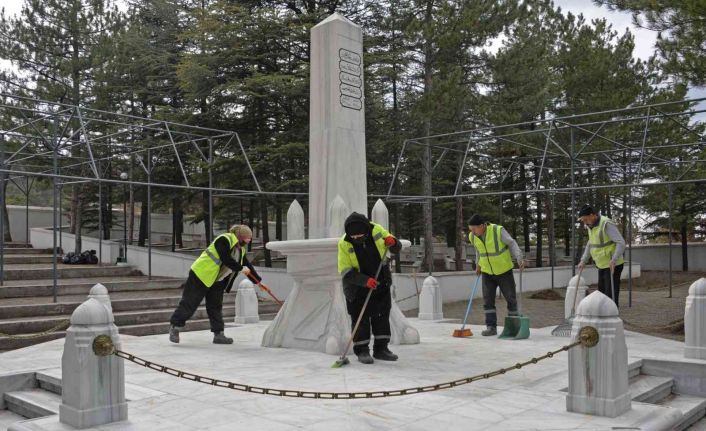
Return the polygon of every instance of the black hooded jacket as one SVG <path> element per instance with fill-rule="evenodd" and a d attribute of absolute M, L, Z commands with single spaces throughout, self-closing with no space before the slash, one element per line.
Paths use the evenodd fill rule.
<path fill-rule="evenodd" d="M 381 261 L 381 257 L 372 237 L 373 226 L 364 215 L 354 212 L 345 220 L 344 227 L 346 234 L 344 239 L 352 244 L 360 267 L 359 271 L 349 271 L 343 278 L 344 293 L 347 299 L 352 300 L 356 297 L 363 296 L 367 293 L 366 283 L 369 278 L 374 278 Z M 378 279 L 379 284 L 372 296 L 388 295 L 392 280 L 391 273 L 388 263 L 382 267 Z M 401 242 L 397 241 L 389 250 L 393 253 L 398 253 L 401 248 Z M 364 241 L 355 241 L 349 235 L 365 233 Z"/>

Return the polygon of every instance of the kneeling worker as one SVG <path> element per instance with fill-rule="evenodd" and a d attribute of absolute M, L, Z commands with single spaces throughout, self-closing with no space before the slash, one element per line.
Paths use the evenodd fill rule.
<path fill-rule="evenodd" d="M 252 240 L 252 231 L 247 225 L 234 225 L 229 231 L 216 237 L 212 243 L 206 248 L 191 266 L 188 277 L 183 286 L 182 298 L 170 319 L 169 341 L 176 343 L 180 343 L 179 332 L 184 328 L 186 321 L 192 317 L 200 303 L 205 297 L 207 314 L 210 322 L 211 330 L 214 334 L 213 343 L 218 344 L 232 344 L 234 339 L 224 336 L 224 325 L 222 309 L 224 293 L 231 290 L 235 274 L 230 276 L 231 272 L 236 273 L 247 267 L 255 279 L 262 281 L 260 277 L 246 257 L 247 245 Z"/>
<path fill-rule="evenodd" d="M 391 307 L 391 295 L 390 288 L 392 280 L 389 264 L 381 268 L 377 281 L 375 276 L 388 248 L 396 254 L 401 248 L 399 241 L 381 226 L 368 220 L 366 216 L 353 212 L 345 221 L 344 227 L 345 233 L 338 243 L 338 270 L 342 277 L 343 288 L 346 299 L 347 309 L 351 317 L 353 330 L 362 309 L 369 289 L 374 289 L 368 303 L 357 332 L 353 334 L 354 352 L 362 364 L 373 364 L 373 358 L 388 361 L 395 361 L 399 358 L 388 349 L 391 333 L 389 318 Z M 369 349 L 371 330 L 374 336 L 373 357 L 370 356 Z"/>
<path fill-rule="evenodd" d="M 480 334 L 487 336 L 497 335 L 497 317 L 495 305 L 496 290 L 498 286 L 507 303 L 509 316 L 517 315 L 516 285 L 513 274 L 513 264 L 511 256 L 515 258 L 520 268 L 524 270 L 525 264 L 522 253 L 517 243 L 502 226 L 488 223 L 479 215 L 475 214 L 468 220 L 469 234 L 469 240 L 476 250 L 476 276 L 482 275 L 482 279 L 485 319 L 487 329 Z"/>

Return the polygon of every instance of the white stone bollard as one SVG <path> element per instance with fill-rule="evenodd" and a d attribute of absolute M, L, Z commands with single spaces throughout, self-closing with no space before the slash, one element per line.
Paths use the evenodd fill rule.
<path fill-rule="evenodd" d="M 90 290 L 89 293 L 88 298 L 93 298 L 97 300 L 102 304 L 112 313 L 112 305 L 109 296 L 108 291 L 106 287 L 100 283 L 96 283 Z"/>
<path fill-rule="evenodd" d="M 686 358 L 706 360 L 706 278 L 701 278 L 690 286 L 685 308 L 684 322 L 685 336 L 685 352 L 684 354 Z"/>
<path fill-rule="evenodd" d="M 331 221 L 328 230 L 328 237 L 335 237 L 337 238 L 343 235 L 345 231 L 345 220 L 350 214 L 348 207 L 339 194 L 336 196 L 329 206 L 329 217 Z"/>
<path fill-rule="evenodd" d="M 421 293 L 419 299 L 419 311 L 418 320 L 439 320 L 443 319 L 442 300 L 442 293 L 437 279 L 432 276 L 428 276 L 424 281 Z"/>
<path fill-rule="evenodd" d="M 589 295 L 579 304 L 571 333 L 573 342 L 577 341 L 580 329 L 585 326 L 594 326 L 599 334 L 599 342 L 595 347 L 589 348 L 578 346 L 569 350 L 569 386 L 566 401 L 567 411 L 609 417 L 616 417 L 631 409 L 631 397 L 628 387 L 628 370 L 627 349 L 622 321 L 618 316 L 618 310 L 613 301 L 598 290 Z"/>
<path fill-rule="evenodd" d="M 241 281 L 237 290 L 235 302 L 235 324 L 242 324 L 255 323 L 259 322 L 258 305 L 258 301 L 256 293 L 254 289 L 254 284 L 247 278 Z"/>
<path fill-rule="evenodd" d="M 86 428 L 108 423 L 126 420 L 128 415 L 128 409 L 125 397 L 124 360 L 113 355 L 97 356 L 93 351 L 93 341 L 97 335 L 110 335 L 116 350 L 121 348 L 119 334 L 111 310 L 94 297 L 90 297 L 76 309 L 71 316 L 71 326 L 67 329 L 62 360 L 62 402 L 59 408 L 59 421 L 78 429 Z M 91 294 L 100 294 L 101 286 L 97 285 L 91 290 Z"/>
<path fill-rule="evenodd" d="M 585 280 L 582 276 L 578 281 L 578 289 L 577 286 L 577 281 L 578 275 L 576 275 L 571 278 L 567 284 L 565 299 L 565 320 L 572 316 L 572 311 L 575 315 L 575 310 L 578 305 L 586 296 L 587 285 Z"/>
<path fill-rule="evenodd" d="M 371 213 L 371 217 L 372 221 L 382 226 L 386 229 L 389 229 L 389 212 L 387 208 L 382 199 L 378 199 L 373 207 Z"/>
<path fill-rule="evenodd" d="M 287 240 L 301 240 L 305 239 L 305 219 L 303 209 L 296 199 L 291 203 L 287 213 L 286 219 L 287 227 L 286 233 L 287 235 Z"/>

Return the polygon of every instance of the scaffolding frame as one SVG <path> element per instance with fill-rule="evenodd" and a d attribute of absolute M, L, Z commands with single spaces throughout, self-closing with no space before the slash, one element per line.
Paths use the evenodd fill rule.
<path fill-rule="evenodd" d="M 25 196 L 26 224 L 29 231 L 29 192 L 36 179 L 43 178 L 52 180 L 53 196 L 53 300 L 57 297 L 57 268 L 58 248 L 62 247 L 61 190 L 66 185 L 91 182 L 98 184 L 98 210 L 99 262 L 102 262 L 102 241 L 104 236 L 103 215 L 103 184 L 123 185 L 123 191 L 139 186 L 147 189 L 147 215 L 148 278 L 152 278 L 151 192 L 153 187 L 208 192 L 208 218 L 207 239 L 213 238 L 213 204 L 214 192 L 222 196 L 298 195 L 302 193 L 270 192 L 262 189 L 255 173 L 240 135 L 236 132 L 147 118 L 43 100 L 0 94 L 0 111 L 12 124 L 8 127 L 0 126 L 0 186 L 2 190 L 0 202 L 5 202 L 5 183 L 14 183 Z M 213 168 L 217 162 L 236 155 L 243 158 L 255 188 L 251 190 L 214 187 Z M 179 183 L 159 182 L 152 177 L 162 155 L 173 156 L 180 174 Z M 111 163 L 123 164 L 123 173 L 127 173 L 131 164 L 137 164 L 147 178 L 144 182 L 131 178 L 116 178 L 111 175 Z M 194 157 L 205 166 L 190 175 L 183 161 L 188 157 Z M 4 234 L 0 234 L 0 287 L 4 281 Z M 195 185 L 194 177 L 203 171 L 207 171 L 208 185 Z M 4 218 L 0 216 L 0 233 L 4 233 Z M 120 254 L 127 252 L 126 239 Z M 7 150 L 11 143 L 17 148 L 12 151 Z"/>
<path fill-rule="evenodd" d="M 603 189 L 628 189 L 627 218 L 628 304 L 632 305 L 632 261 L 634 188 L 668 186 L 669 224 L 669 296 L 672 297 L 672 188 L 676 184 L 706 183 L 706 177 L 684 178 L 697 167 L 706 165 L 706 136 L 696 130 L 703 125 L 692 126 L 687 122 L 693 115 L 706 113 L 706 109 L 692 109 L 694 105 L 705 102 L 706 97 L 670 102 L 656 103 L 575 115 L 556 117 L 496 126 L 484 126 L 462 131 L 432 135 L 408 139 L 403 142 L 387 193 L 379 196 L 391 202 L 425 204 L 440 200 L 489 196 L 500 198 L 499 215 L 502 221 L 503 195 L 546 195 L 553 208 L 555 194 L 571 194 L 570 214 L 576 214 L 576 192 Z M 462 160 L 458 167 L 451 166 L 457 173 L 453 192 L 411 195 L 393 194 L 403 165 L 418 167 L 414 161 L 414 148 L 440 153 L 436 159 L 430 172 L 426 172 L 422 163 L 422 175 L 431 176 L 448 155 L 455 155 Z M 499 190 L 485 186 L 464 193 L 464 187 L 473 189 L 474 181 L 464 172 L 477 163 L 477 159 L 487 162 L 499 180 Z M 577 185 L 576 172 L 582 169 L 605 169 L 607 174 L 620 173 L 625 180 L 606 184 Z M 668 123 L 693 139 L 685 142 L 671 143 L 649 142 L 651 127 Z M 532 188 L 503 189 L 504 180 L 522 164 L 538 172 Z M 633 132 L 641 132 L 633 139 L 619 141 L 607 135 L 611 126 L 634 128 Z M 686 160 L 675 160 L 664 154 L 664 149 L 680 149 L 690 148 L 703 157 Z M 571 222 L 572 275 L 575 273 L 577 251 L 576 242 L 576 222 Z M 497 157 L 489 153 L 503 145 L 519 155 Z M 650 171 L 651 178 L 645 179 L 646 169 L 667 166 L 667 176 Z M 565 181 L 563 186 L 550 182 L 550 174 L 564 173 Z M 554 287 L 555 245 L 550 243 L 550 261 L 552 268 L 552 287 Z M 555 136 L 563 132 L 569 134 L 568 143 Z M 615 154 L 623 155 L 623 160 L 616 159 Z M 577 139 L 577 135 L 584 135 L 582 142 Z M 633 126 L 643 124 L 638 129 Z"/>
<path fill-rule="evenodd" d="M 369 198 L 383 198 L 390 203 L 424 203 L 437 200 L 491 196 L 501 197 L 500 214 L 502 218 L 502 196 L 522 194 L 548 194 L 552 203 L 556 194 L 571 194 L 571 214 L 575 213 L 576 192 L 589 189 L 634 188 L 669 185 L 670 225 L 671 223 L 672 185 L 705 181 L 706 178 L 683 178 L 696 166 L 706 162 L 700 159 L 678 162 L 664 158 L 658 152 L 667 148 L 704 148 L 706 138 L 683 120 L 706 110 L 685 108 L 706 100 L 701 98 L 671 102 L 667 102 L 496 126 L 484 126 L 469 130 L 408 139 L 404 141 L 386 194 L 369 194 Z M 0 94 L 0 111 L 12 115 L 15 124 L 8 128 L 0 126 L 0 186 L 12 181 L 29 199 L 30 179 L 47 178 L 53 182 L 53 245 L 54 297 L 56 302 L 57 230 L 60 248 L 62 236 L 60 194 L 62 186 L 76 183 L 97 182 L 99 187 L 99 245 L 103 239 L 102 186 L 107 184 L 147 188 L 148 232 L 151 221 L 151 191 L 152 187 L 207 192 L 209 213 L 207 236 L 213 236 L 213 194 L 224 197 L 271 196 L 302 196 L 308 193 L 299 191 L 270 191 L 262 189 L 248 157 L 247 149 L 237 132 L 191 125 L 35 99 Z M 427 175 L 431 175 L 451 155 L 462 156 L 453 192 L 431 196 L 392 194 L 406 156 L 414 146 L 442 151 Z M 521 164 L 539 162 L 539 176 L 532 189 L 512 190 L 476 190 L 464 193 L 464 187 L 473 186 L 472 179 L 463 173 L 478 159 L 497 165 L 497 172 L 502 173 L 500 184 Z M 217 161 L 237 155 L 243 157 L 253 181 L 254 189 L 233 189 L 214 186 L 212 169 Z M 648 146 L 650 125 L 666 120 L 693 137 L 696 141 Z M 576 183 L 575 171 L 584 167 L 613 169 L 623 173 L 628 181 L 579 187 Z M 154 180 L 155 162 L 164 152 L 174 155 L 182 184 Z M 146 177 L 146 181 L 112 178 L 109 171 L 109 164 L 117 160 L 123 163 L 135 160 Z M 640 138 L 621 143 L 609 137 L 606 128 L 612 125 L 622 125 L 644 121 Z M 188 157 L 195 157 L 204 163 L 208 176 L 208 185 L 197 185 L 182 161 Z M 502 144 L 533 153 L 524 155 L 496 157 L 483 151 L 482 144 L 491 147 Z M 664 178 L 645 180 L 642 176 L 646 167 L 669 166 L 680 164 Z M 570 183 L 562 188 L 548 184 L 551 172 L 569 172 Z M 629 202 L 628 261 L 632 263 L 632 197 L 631 192 Z M 0 286 L 3 282 L 4 235 L 0 235 Z M 148 233 L 148 276 L 151 279 L 152 241 Z M 575 223 L 571 224 L 572 255 L 576 256 Z M 6 141 L 20 144 L 17 150 L 6 154 Z M 544 145 L 525 142 L 531 136 L 539 136 Z M 566 131 L 571 132 L 568 144 L 556 135 Z M 629 163 L 618 160 L 614 154 L 629 154 Z M 629 264 L 629 304 L 632 300 L 631 268 Z M 612 148 L 593 149 L 599 142 L 611 144 Z M 107 149 L 107 155 L 97 155 L 95 149 Z M 150 137 L 159 137 L 162 142 L 150 144 Z M 577 134 L 588 135 L 582 142 L 577 139 Z M 75 150 L 85 154 L 78 157 L 71 154 Z M 604 164 L 594 164 L 596 158 L 602 158 Z M 0 232 L 4 232 L 3 220 L 0 216 Z M 670 252 L 670 297 L 671 293 L 671 256 Z M 27 187 L 19 186 L 22 177 Z M 671 245 L 672 235 L 670 226 L 669 240 Z M 50 158 L 52 168 L 46 168 Z"/>

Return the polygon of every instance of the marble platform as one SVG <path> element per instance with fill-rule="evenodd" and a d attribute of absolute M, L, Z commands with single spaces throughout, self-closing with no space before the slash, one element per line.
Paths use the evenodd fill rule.
<path fill-rule="evenodd" d="M 666 408 L 635 402 L 629 413 L 614 419 L 566 412 L 564 389 L 567 385 L 567 353 L 562 353 L 539 364 L 487 380 L 443 391 L 392 398 L 364 400 L 325 400 L 293 399 L 245 393 L 182 380 L 128 363 L 125 367 L 125 379 L 132 391 L 141 388 L 144 395 L 133 400 L 128 394 L 129 421 L 99 426 L 99 430 L 302 430 L 512 430 L 553 429 L 609 430 L 614 427 L 658 429 Z M 268 322 L 241 326 L 229 325 L 225 332 L 236 340 L 232 346 L 212 345 L 209 331 L 182 333 L 182 343 L 177 345 L 169 343 L 166 335 L 139 337 L 121 336 L 124 351 L 186 371 L 242 383 L 288 389 L 342 391 L 389 390 L 443 382 L 488 371 L 556 349 L 568 340 L 550 336 L 552 327 L 533 329 L 531 339 L 519 341 L 477 337 L 466 339 L 450 336 L 459 324 L 411 320 L 421 335 L 421 344 L 393 346 L 393 351 L 401 356 L 399 362 L 363 365 L 354 360 L 342 369 L 329 368 L 337 357 L 317 352 L 260 347 L 260 341 Z M 0 354 L 0 374 L 42 370 L 56 374 L 60 368 L 63 339 Z M 626 331 L 630 362 L 640 358 L 684 361 L 682 343 Z M 69 430 L 55 416 L 26 422 L 25 430 Z M 480 333 L 482 327 L 473 327 L 473 333 Z"/>

